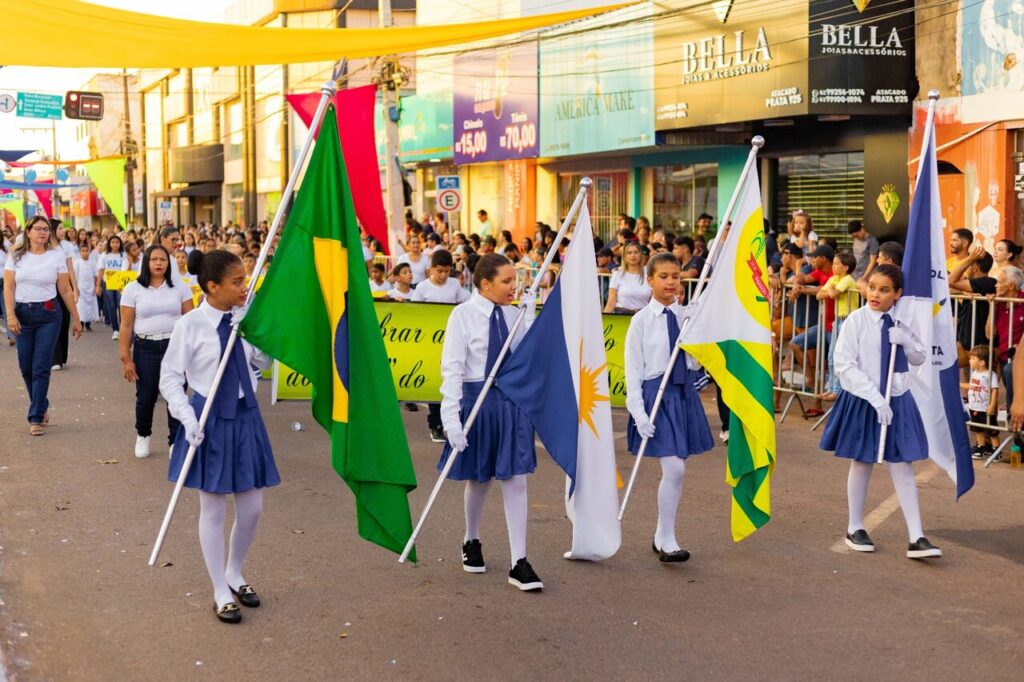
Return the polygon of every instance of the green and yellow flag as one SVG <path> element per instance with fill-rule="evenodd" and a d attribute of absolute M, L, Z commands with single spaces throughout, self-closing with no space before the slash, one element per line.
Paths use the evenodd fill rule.
<path fill-rule="evenodd" d="M 752 166 L 738 192 L 732 227 L 723 238 L 712 276 L 697 305 L 696 315 L 680 337 L 679 344 L 706 368 L 721 389 L 723 399 L 731 410 L 726 481 L 733 487 L 731 522 L 733 540 L 742 540 L 770 520 L 770 479 L 775 463 L 776 441 L 773 399 L 770 310 L 762 210 L 757 170 Z"/>
<path fill-rule="evenodd" d="M 308 378 L 313 386 L 312 414 L 330 436 L 333 468 L 355 494 L 359 535 L 399 554 L 411 535 L 412 524 L 407 494 L 416 487 L 415 475 L 389 365 L 375 312 L 332 105 L 327 112 L 314 151 L 270 269 L 240 329 L 247 340 Z"/>

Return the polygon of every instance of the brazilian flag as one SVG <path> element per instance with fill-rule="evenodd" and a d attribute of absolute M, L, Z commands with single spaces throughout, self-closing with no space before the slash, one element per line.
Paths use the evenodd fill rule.
<path fill-rule="evenodd" d="M 399 554 L 411 535 L 412 524 L 407 494 L 416 487 L 415 475 L 388 360 L 375 311 L 332 105 L 327 111 L 311 159 L 269 271 L 240 329 L 245 339 L 306 377 L 312 384 L 312 416 L 330 434 L 332 466 L 355 494 L 359 535 Z"/>

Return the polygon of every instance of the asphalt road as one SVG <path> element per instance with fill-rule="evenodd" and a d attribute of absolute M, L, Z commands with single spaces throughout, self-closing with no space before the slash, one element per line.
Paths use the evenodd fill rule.
<path fill-rule="evenodd" d="M 0 345 L 0 678 L 23 680 L 242 679 L 255 680 L 412 679 L 963 679 L 1020 679 L 1024 658 L 1020 643 L 1024 606 L 1023 470 L 1000 464 L 978 472 L 976 489 L 956 504 L 952 483 L 928 462 L 917 468 L 926 533 L 946 554 L 939 562 L 921 563 L 904 558 L 906 531 L 885 471 L 877 470 L 868 501 L 878 553 L 861 556 L 834 546 L 845 531 L 845 464 L 818 450 L 808 423 L 793 417 L 779 429 L 780 452 L 772 487 L 774 519 L 753 537 L 734 545 L 729 534 L 729 491 L 724 481 L 724 448 L 690 459 L 680 514 L 681 542 L 694 553 L 686 565 L 660 565 L 651 552 L 658 466 L 644 465 L 623 529 L 622 549 L 600 565 L 564 561 L 570 530 L 562 509 L 563 477 L 543 451 L 530 485 L 529 558 L 547 586 L 541 594 L 524 594 L 505 583 L 506 538 L 499 491 L 488 500 L 482 536 L 489 569 L 485 575 L 464 574 L 459 564 L 462 533 L 461 488 L 447 484 L 421 537 L 419 566 L 398 565 L 395 556 L 357 538 L 352 495 L 329 466 L 327 441 L 301 402 L 270 406 L 265 387 L 260 397 L 284 482 L 266 494 L 263 519 L 244 574 L 264 599 L 236 628 L 217 622 L 197 539 L 197 497 L 186 490 L 161 557 L 161 569 L 145 565 L 172 487 L 166 480 L 167 457 L 133 458 L 133 389 L 120 378 L 114 342 L 100 330 L 73 344 L 70 368 L 53 376 L 53 423 L 44 438 L 30 438 L 24 418 L 27 405 L 13 350 Z M 424 412 L 403 412 L 420 484 L 410 500 L 417 515 L 433 484 L 438 447 L 427 438 Z M 619 467 L 625 474 L 632 461 L 620 441 Z M 292 432 L 292 421 L 302 421 L 305 431 Z M 620 434 L 626 417 L 615 414 Z"/>

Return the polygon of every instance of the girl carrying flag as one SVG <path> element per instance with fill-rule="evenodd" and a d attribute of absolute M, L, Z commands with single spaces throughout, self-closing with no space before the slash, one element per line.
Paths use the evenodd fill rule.
<path fill-rule="evenodd" d="M 845 543 L 856 552 L 875 552 L 875 546 L 864 527 L 863 514 L 872 468 L 876 461 L 882 425 L 887 425 L 884 456 L 907 527 L 909 536 L 908 559 L 941 558 L 942 552 L 924 537 L 912 462 L 927 459 L 927 436 L 918 408 L 910 391 L 909 365 L 922 365 L 927 357 L 926 350 L 913 328 L 894 322 L 894 304 L 902 296 L 903 281 L 901 272 L 895 265 L 883 264 L 873 269 L 866 287 L 867 306 L 850 313 L 842 326 L 834 353 L 834 365 L 843 390 L 834 406 L 820 444 L 823 450 L 834 451 L 835 456 L 852 460 L 847 483 L 849 520 Z M 890 370 L 893 374 L 890 402 L 885 401 L 886 381 Z M 893 367 L 889 367 L 891 345 L 898 346 Z"/>

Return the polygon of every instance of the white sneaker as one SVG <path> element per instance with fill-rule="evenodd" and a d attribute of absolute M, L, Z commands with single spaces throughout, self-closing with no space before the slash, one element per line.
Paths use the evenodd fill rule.
<path fill-rule="evenodd" d="M 51 371 L 59 371 L 62 369 L 62 365 L 58 364 L 56 364 L 51 367 Z"/>
<path fill-rule="evenodd" d="M 117 331 L 115 330 L 112 335 L 112 340 L 118 340 L 119 338 L 119 331 Z"/>
<path fill-rule="evenodd" d="M 138 436 L 135 445 L 135 456 L 138 458 L 147 458 L 150 454 L 150 443 L 151 437 L 146 437 Z"/>

